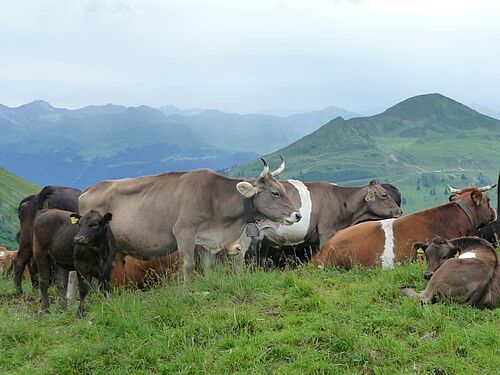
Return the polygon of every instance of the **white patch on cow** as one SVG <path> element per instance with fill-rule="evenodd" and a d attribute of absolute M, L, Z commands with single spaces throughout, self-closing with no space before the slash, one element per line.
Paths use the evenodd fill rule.
<path fill-rule="evenodd" d="M 300 199 L 300 206 L 299 211 L 302 216 L 301 220 L 291 225 L 279 225 L 276 232 L 285 239 L 287 244 L 292 245 L 299 244 L 303 242 L 308 231 L 311 217 L 312 203 L 309 190 L 301 181 L 295 180 L 286 180 L 290 183 L 298 190 Z"/>
<path fill-rule="evenodd" d="M 384 232 L 385 238 L 384 249 L 383 253 L 380 258 L 382 264 L 382 268 L 394 268 L 394 257 L 395 259 L 394 250 L 394 241 L 393 226 L 394 218 L 391 219 L 381 220 L 380 223 L 381 227 Z"/>
<path fill-rule="evenodd" d="M 463 253 L 457 258 L 462 259 L 469 259 L 476 258 L 476 254 L 472 251 L 467 252 Z"/>
<path fill-rule="evenodd" d="M 0 255 L 2 258 L 5 254 L 5 251 L 0 251 Z"/>

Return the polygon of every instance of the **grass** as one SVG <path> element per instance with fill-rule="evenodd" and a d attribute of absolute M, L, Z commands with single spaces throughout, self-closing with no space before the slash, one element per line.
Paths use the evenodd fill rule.
<path fill-rule="evenodd" d="M 144 292 L 116 289 L 109 301 L 94 293 L 89 296 L 87 317 L 79 321 L 74 318 L 76 304 L 67 312 L 61 312 L 54 303 L 50 314 L 41 314 L 33 295 L 22 299 L 13 296 L 12 280 L 0 280 L 0 374 L 144 374 L 197 373 L 286 374 L 323 373 L 328 374 L 384 374 L 407 373 L 451 374 L 466 373 L 497 374 L 500 367 L 500 310 L 481 310 L 442 303 L 424 307 L 401 294 L 399 288 L 405 284 L 422 289 L 425 284 L 418 264 L 408 264 L 389 270 L 318 270 L 306 265 L 292 271 L 247 271 L 237 276 L 223 267 L 215 270 L 208 276 L 196 278 L 189 286 L 175 284 L 163 285 Z"/>

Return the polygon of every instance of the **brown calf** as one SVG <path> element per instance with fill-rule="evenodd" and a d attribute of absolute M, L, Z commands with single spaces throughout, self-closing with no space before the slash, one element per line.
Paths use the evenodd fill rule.
<path fill-rule="evenodd" d="M 462 189 L 456 194 L 450 197 L 450 203 L 433 208 L 424 210 L 399 218 L 357 224 L 338 232 L 321 250 L 312 260 L 316 266 L 335 266 L 349 268 L 356 264 L 371 267 L 380 265 L 384 268 L 392 268 L 395 262 L 401 262 L 415 257 L 415 252 L 412 245 L 416 242 L 424 242 L 436 237 L 451 238 L 473 234 L 477 228 L 496 219 L 496 212 L 491 209 L 488 196 L 484 192 L 485 188 L 470 187 Z"/>
<path fill-rule="evenodd" d="M 173 280 L 177 276 L 180 265 L 180 255 L 178 251 L 169 255 L 150 260 L 142 261 L 126 255 L 124 262 L 116 260 L 111 276 L 111 282 L 113 286 L 121 286 L 130 285 L 141 289 L 148 285 L 159 281 L 166 277 Z"/>
<path fill-rule="evenodd" d="M 436 296 L 443 296 L 464 306 L 469 305 L 481 308 L 495 308 L 500 300 L 500 269 L 497 255 L 495 250 L 486 240 L 475 237 L 463 237 L 450 240 L 436 240 L 426 246 L 425 253 L 430 269 L 434 270 L 427 286 L 420 294 L 409 288 L 403 288 L 402 292 L 411 297 L 420 299 L 423 304 L 434 303 Z"/>

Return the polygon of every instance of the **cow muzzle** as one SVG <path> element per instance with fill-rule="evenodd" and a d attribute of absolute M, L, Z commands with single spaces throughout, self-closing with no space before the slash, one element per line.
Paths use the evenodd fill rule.
<path fill-rule="evenodd" d="M 84 236 L 75 236 L 74 239 L 74 243 L 77 244 L 83 245 L 87 243 L 86 242 Z"/>
<path fill-rule="evenodd" d="M 433 272 L 426 271 L 425 273 L 424 271 L 423 277 L 424 275 L 424 279 L 429 280 L 430 280 L 433 275 Z"/>
<path fill-rule="evenodd" d="M 288 217 L 286 217 L 283 221 L 285 225 L 291 225 L 300 221 L 302 217 L 302 215 L 298 212 L 294 212 Z"/>

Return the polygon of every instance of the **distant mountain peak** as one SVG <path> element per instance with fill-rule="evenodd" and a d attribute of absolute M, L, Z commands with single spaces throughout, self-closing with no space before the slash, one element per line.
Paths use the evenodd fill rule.
<path fill-rule="evenodd" d="M 15 108 L 20 110 L 27 109 L 41 111 L 52 111 L 56 109 L 50 105 L 51 104 L 46 101 L 42 100 L 36 100 L 29 103 L 19 106 Z"/>

